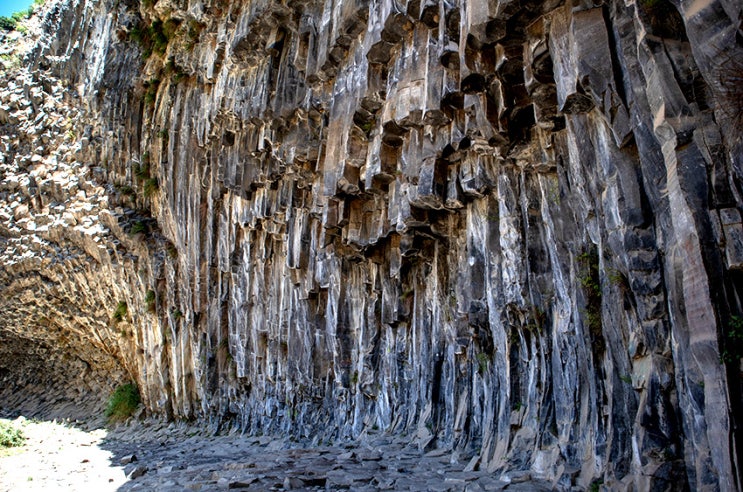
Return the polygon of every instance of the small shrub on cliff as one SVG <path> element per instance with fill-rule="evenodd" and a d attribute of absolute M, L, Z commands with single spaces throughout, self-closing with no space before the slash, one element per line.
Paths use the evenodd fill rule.
<path fill-rule="evenodd" d="M 145 197 L 150 197 L 158 191 L 159 187 L 158 178 L 148 178 L 144 183 L 143 193 Z"/>
<path fill-rule="evenodd" d="M 145 89 L 144 100 L 147 105 L 152 105 L 155 103 L 159 86 L 160 84 L 160 79 L 154 78 L 145 82 Z"/>
<path fill-rule="evenodd" d="M 165 248 L 168 255 L 171 259 L 177 259 L 178 255 L 178 252 L 177 248 L 172 242 L 168 241 Z"/>
<path fill-rule="evenodd" d="M 201 33 L 206 26 L 205 24 L 194 19 L 190 19 L 188 25 L 188 29 L 187 33 L 189 40 L 188 46 L 192 47 L 198 39 Z"/>
<path fill-rule="evenodd" d="M 8 17 L 2 16 L 0 16 L 0 29 L 4 30 L 5 31 L 11 31 L 15 30 L 17 24 L 17 20 Z"/>
<path fill-rule="evenodd" d="M 131 195 L 135 194 L 135 191 L 131 186 L 127 185 L 123 185 L 115 184 L 114 187 L 117 192 L 122 194 L 123 195 Z"/>
<path fill-rule="evenodd" d="M 147 308 L 149 312 L 153 313 L 155 312 L 156 300 L 156 296 L 154 291 L 152 290 L 148 290 L 145 296 L 145 301 Z"/>
<path fill-rule="evenodd" d="M 111 421 L 120 421 L 128 418 L 133 415 L 139 405 L 141 400 L 137 386 L 131 382 L 120 386 L 116 389 L 109 399 L 105 412 L 105 416 Z"/>
<path fill-rule="evenodd" d="M 128 310 L 127 302 L 120 301 L 117 306 L 112 316 L 113 320 L 118 323 L 122 321 L 127 314 Z"/>
<path fill-rule="evenodd" d="M 135 235 L 141 233 L 146 233 L 147 231 L 147 226 L 141 221 L 136 221 L 132 226 L 130 232 L 131 235 Z"/>
<path fill-rule="evenodd" d="M 152 41 L 152 50 L 160 54 L 164 54 L 166 50 L 169 41 L 167 36 L 163 31 L 163 22 L 159 20 L 155 20 L 151 25 L 149 29 L 150 34 Z"/>
<path fill-rule="evenodd" d="M 171 57 L 168 61 L 165 66 L 165 74 L 171 77 L 172 81 L 177 84 L 178 83 L 187 77 L 187 75 L 183 69 L 177 65 L 175 61 Z"/>
<path fill-rule="evenodd" d="M 150 168 L 148 163 L 143 162 L 135 166 L 134 170 L 136 178 L 144 180 L 149 179 L 150 175 Z"/>
<path fill-rule="evenodd" d="M 25 441 L 22 431 L 16 427 L 10 422 L 6 420 L 0 420 L 0 448 L 22 446 Z"/>
<path fill-rule="evenodd" d="M 584 315 L 588 326 L 594 352 L 597 357 L 604 353 L 605 349 L 605 343 L 603 337 L 602 321 L 601 314 L 602 294 L 600 282 L 599 263 L 599 257 L 596 248 L 592 248 L 578 256 L 579 271 L 577 279 L 583 291 L 586 304 Z"/>
<path fill-rule="evenodd" d="M 727 328 L 725 335 L 725 348 L 722 352 L 720 358 L 722 363 L 737 363 L 743 356 L 743 318 L 739 316 L 732 316 Z"/>

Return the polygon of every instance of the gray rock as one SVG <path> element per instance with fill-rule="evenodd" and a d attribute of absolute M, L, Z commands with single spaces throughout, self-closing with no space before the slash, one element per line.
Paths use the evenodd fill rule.
<path fill-rule="evenodd" d="M 130 454 L 121 458 L 119 462 L 122 466 L 125 465 L 136 462 L 137 458 L 135 454 Z"/>
<path fill-rule="evenodd" d="M 126 472 L 127 476 L 130 480 L 134 480 L 144 475 L 148 471 L 148 467 L 143 465 L 135 465 L 130 471 Z"/>

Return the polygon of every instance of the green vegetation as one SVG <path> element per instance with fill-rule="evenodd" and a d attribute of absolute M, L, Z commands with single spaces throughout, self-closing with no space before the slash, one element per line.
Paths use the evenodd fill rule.
<path fill-rule="evenodd" d="M 171 76 L 173 83 L 178 83 L 182 80 L 188 76 L 185 71 L 175 63 L 175 62 L 171 57 L 168 61 L 165 66 L 165 74 Z"/>
<path fill-rule="evenodd" d="M 147 226 L 141 221 L 136 221 L 132 226 L 130 232 L 131 235 L 133 235 L 141 233 L 145 233 L 147 230 Z"/>
<path fill-rule="evenodd" d="M 489 360 L 489 358 L 487 354 L 483 352 L 482 352 L 477 355 L 478 371 L 481 375 L 487 371 Z"/>
<path fill-rule="evenodd" d="M 131 195 L 135 194 L 135 191 L 131 186 L 127 185 L 114 185 L 115 190 L 120 193 L 124 195 Z"/>
<path fill-rule="evenodd" d="M 612 268 L 608 270 L 608 278 L 611 283 L 616 286 L 624 293 L 630 292 L 630 286 L 628 278 L 620 271 Z"/>
<path fill-rule="evenodd" d="M 152 43 L 152 50 L 157 53 L 164 54 L 167 49 L 168 44 L 169 40 L 164 30 L 164 23 L 160 20 L 156 20 L 150 25 L 149 32 L 151 37 Z"/>
<path fill-rule="evenodd" d="M 19 55 L 11 54 L 2 54 L 0 57 L 0 61 L 2 61 L 0 67 L 4 66 L 8 70 L 12 70 L 20 68 L 22 64 L 22 60 Z"/>
<path fill-rule="evenodd" d="M 165 248 L 168 255 L 171 259 L 177 259 L 178 255 L 178 252 L 177 247 L 171 242 L 169 240 Z"/>
<path fill-rule="evenodd" d="M 145 180 L 150 178 L 150 169 L 149 160 L 145 161 L 144 160 L 138 164 L 134 167 L 134 171 L 135 175 L 138 179 Z"/>
<path fill-rule="evenodd" d="M 112 316 L 113 320 L 117 323 L 122 321 L 126 317 L 128 310 L 127 303 L 123 301 L 119 301 L 119 302 Z"/>
<path fill-rule="evenodd" d="M 732 316 L 725 333 L 725 348 L 722 352 L 720 358 L 722 363 L 737 363 L 743 356 L 743 317 L 739 316 Z"/>
<path fill-rule="evenodd" d="M 145 91 L 144 96 L 144 100 L 147 105 L 154 105 L 157 95 L 158 90 L 160 83 L 160 79 L 154 78 L 144 83 Z"/>
<path fill-rule="evenodd" d="M 360 124 L 359 127 L 364 133 L 367 137 L 368 138 L 371 134 L 371 133 L 375 126 L 375 121 L 373 120 L 369 120 Z"/>
<path fill-rule="evenodd" d="M 164 140 L 168 140 L 169 136 L 169 133 L 167 129 L 161 129 L 157 134 L 159 138 L 160 138 Z"/>
<path fill-rule="evenodd" d="M 128 383 L 120 386 L 116 389 L 109 399 L 105 413 L 106 417 L 111 421 L 121 421 L 130 417 L 136 410 L 141 401 L 140 395 L 136 385 L 132 383 Z"/>
<path fill-rule="evenodd" d="M 175 35 L 181 21 L 176 19 L 171 18 L 164 22 L 158 19 L 154 21 L 148 26 L 138 25 L 131 28 L 129 32 L 129 39 L 140 46 L 144 58 L 149 58 L 153 52 L 163 55 L 166 51 L 170 41 Z"/>
<path fill-rule="evenodd" d="M 147 308 L 148 311 L 152 313 L 153 313 L 157 310 L 155 308 L 156 304 L 156 295 L 154 291 L 152 290 L 148 290 L 145 296 L 145 301 Z"/>
<path fill-rule="evenodd" d="M 632 380 L 631 376 L 627 375 L 622 375 L 621 377 L 620 375 L 620 380 L 628 384 L 632 384 Z"/>
<path fill-rule="evenodd" d="M 188 28 L 187 32 L 188 40 L 187 47 L 189 51 L 192 50 L 201 33 L 206 26 L 205 24 L 198 21 L 194 19 L 190 19 L 188 23 Z"/>
<path fill-rule="evenodd" d="M 6 420 L 0 420 L 0 448 L 15 447 L 22 446 L 25 442 L 25 438 L 21 430 L 16 427 L 13 423 Z"/>
<path fill-rule="evenodd" d="M 159 183 L 157 178 L 148 178 L 144 183 L 143 193 L 145 197 L 150 197 L 156 193 L 159 189 Z"/>
<path fill-rule="evenodd" d="M 578 280 L 583 291 L 585 299 L 586 305 L 584 313 L 589 330 L 595 357 L 601 355 L 605 350 L 605 343 L 603 335 L 601 311 L 602 299 L 602 295 L 599 272 L 599 256 L 595 247 L 578 256 L 579 269 Z"/>
<path fill-rule="evenodd" d="M 597 479 L 592 482 L 589 486 L 588 491 L 591 492 L 599 492 L 601 489 L 601 485 L 603 485 L 603 480 L 601 479 Z"/>
<path fill-rule="evenodd" d="M 11 31 L 16 30 L 22 33 L 26 33 L 26 27 L 18 24 L 22 20 L 30 18 L 34 11 L 35 6 L 28 7 L 28 9 L 13 13 L 10 17 L 0 16 L 0 29 L 10 32 Z M 36 1 L 34 3 L 36 6 L 44 2 L 41 0 L 40 2 Z"/>

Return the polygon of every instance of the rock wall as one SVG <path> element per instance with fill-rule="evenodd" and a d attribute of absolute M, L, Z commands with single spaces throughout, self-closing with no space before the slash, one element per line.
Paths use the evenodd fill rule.
<path fill-rule="evenodd" d="M 38 29 L 47 32 L 26 53 L 21 66 L 4 76 L 0 120 L 4 150 L 2 198 L 2 377 L 22 387 L 31 367 L 67 401 L 74 383 L 69 359 L 86 367 L 85 383 L 98 392 L 128 375 L 139 383 L 148 411 L 174 418 L 201 418 L 216 429 L 235 424 L 250 433 L 282 433 L 315 442 L 359 437 L 376 430 L 408 435 L 423 448 L 452 448 L 471 466 L 502 476 L 523 469 L 561 489 L 603 483 L 612 489 L 733 490 L 740 487 L 743 232 L 740 187 L 743 164 L 743 37 L 740 2 L 676 0 L 586 2 L 378 0 L 282 2 L 213 0 L 85 1 L 58 0 L 42 9 Z"/>

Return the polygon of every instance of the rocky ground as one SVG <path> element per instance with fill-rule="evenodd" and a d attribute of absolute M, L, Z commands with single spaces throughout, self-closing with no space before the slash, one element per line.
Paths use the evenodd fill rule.
<path fill-rule="evenodd" d="M 239 435 L 209 436 L 204 430 L 184 425 L 150 422 L 124 426 L 108 431 L 100 429 L 91 430 L 53 422 L 21 420 L 17 421 L 28 438 L 26 446 L 0 455 L 0 482 L 2 491 L 63 490 L 129 491 L 140 490 L 176 491 L 189 490 L 392 490 L 462 491 L 517 490 L 551 490 L 551 484 L 534 482 L 526 473 L 498 477 L 485 471 L 474 470 L 476 464 L 444 450 L 423 453 L 403 439 L 386 436 L 369 436 L 363 441 L 343 444 L 311 447 L 268 437 L 247 437 Z"/>

